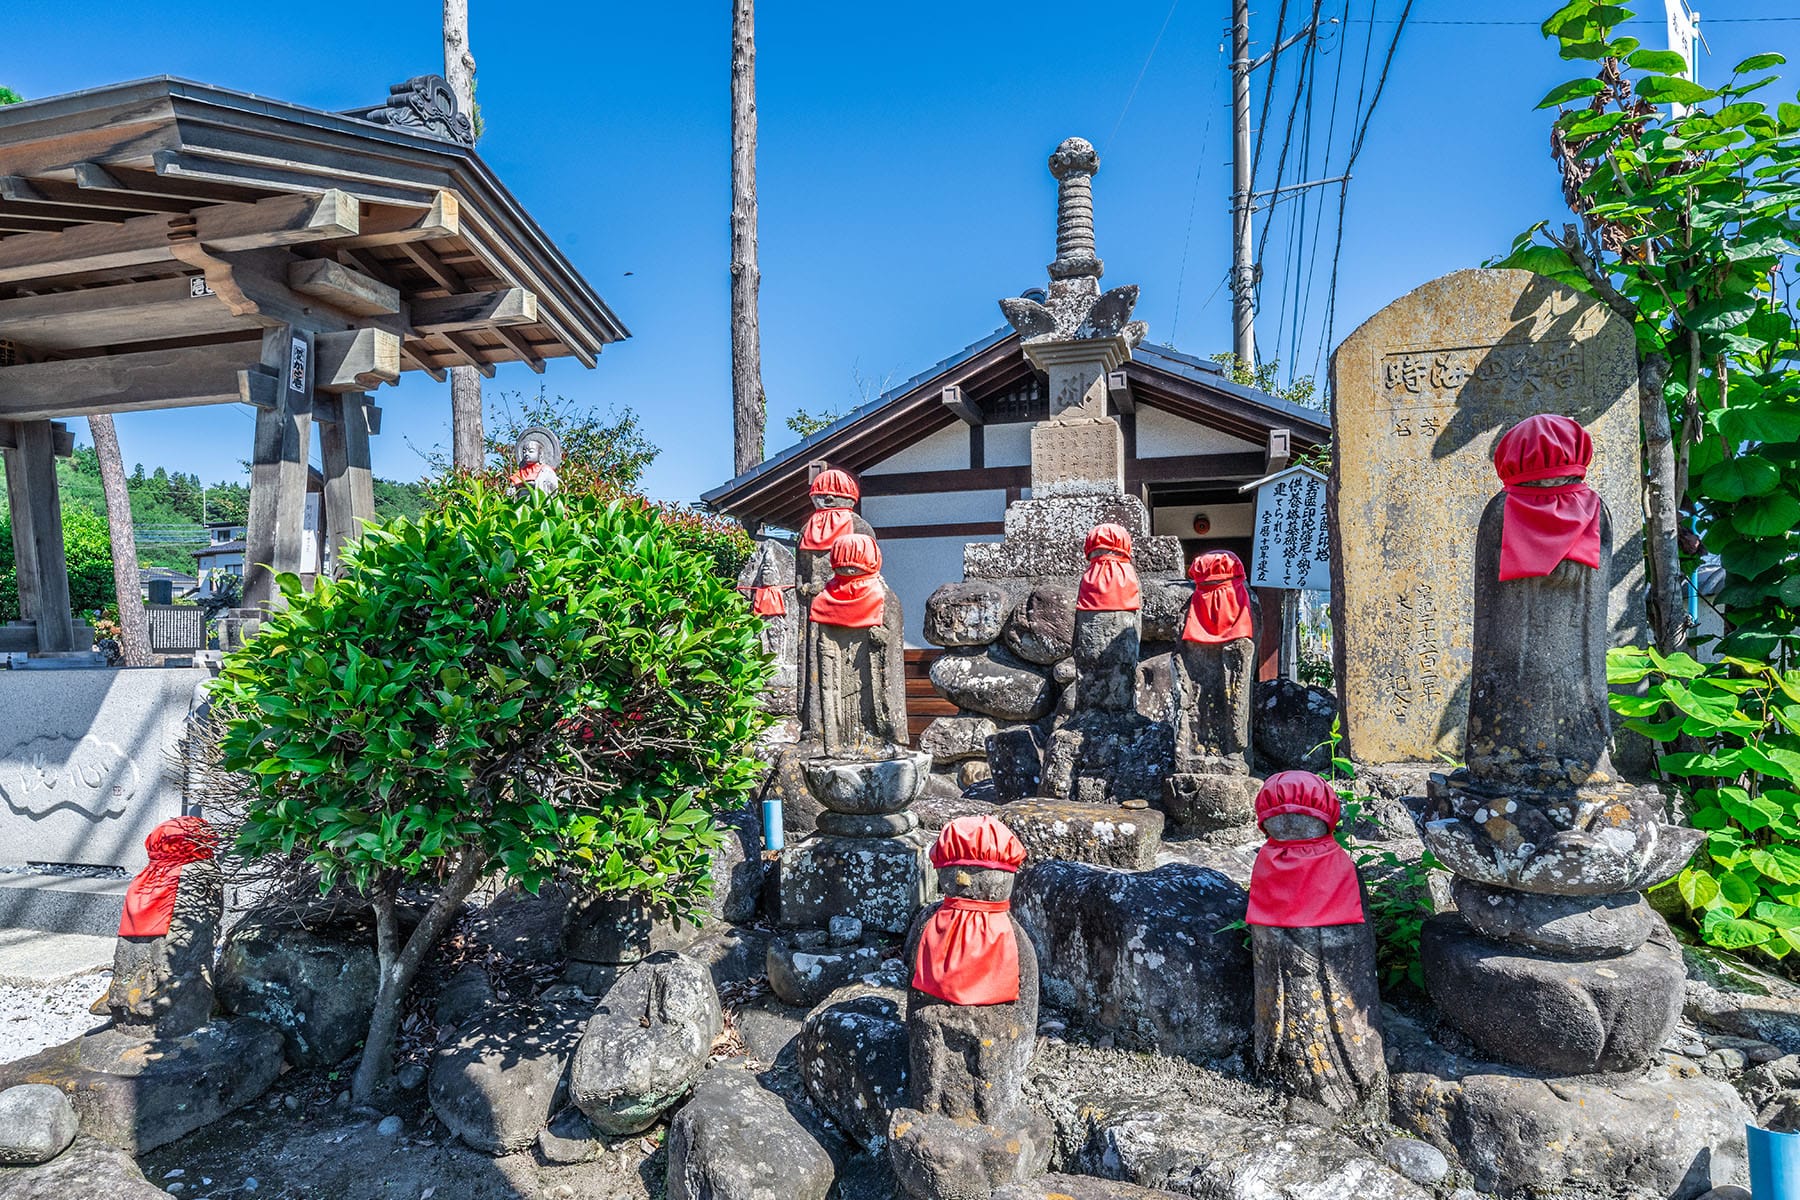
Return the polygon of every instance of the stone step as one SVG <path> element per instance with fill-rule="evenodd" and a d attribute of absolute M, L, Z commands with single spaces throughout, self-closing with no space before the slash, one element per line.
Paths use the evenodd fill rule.
<path fill-rule="evenodd" d="M 18 872 L 0 872 L 0 929 L 25 929 L 52 933 L 87 934 L 110 938 L 117 936 L 129 877 Z"/>

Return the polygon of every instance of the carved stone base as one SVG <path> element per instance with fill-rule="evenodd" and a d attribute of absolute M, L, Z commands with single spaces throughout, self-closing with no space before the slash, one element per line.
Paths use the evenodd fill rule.
<path fill-rule="evenodd" d="M 1631 892 L 1602 896 L 1569 897 L 1538 895 L 1485 885 L 1453 876 L 1452 895 L 1465 922 L 1479 935 L 1556 957 L 1589 958 L 1617 956 L 1637 950 L 1659 926 L 1656 915 L 1641 893 Z"/>
<path fill-rule="evenodd" d="M 1441 914 L 1427 921 L 1421 935 L 1420 955 L 1428 994 L 1441 1015 L 1487 1055 L 1536 1070 L 1561 1074 L 1630 1071 L 1649 1065 L 1673 1031 L 1681 1015 L 1686 973 L 1678 945 L 1662 923 L 1641 948 L 1623 956 L 1585 960 L 1554 958 L 1476 935 L 1457 914 Z"/>
<path fill-rule="evenodd" d="M 787 850 L 780 865 L 779 919 L 782 926 L 825 927 L 832 916 L 851 916 L 861 920 L 866 928 L 892 933 L 905 933 L 918 909 L 935 897 L 935 872 L 930 868 L 925 837 L 916 831 L 895 837 L 861 838 L 816 835 Z"/>

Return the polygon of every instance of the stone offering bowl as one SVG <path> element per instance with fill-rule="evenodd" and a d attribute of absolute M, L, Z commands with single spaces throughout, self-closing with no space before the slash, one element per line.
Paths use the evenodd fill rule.
<path fill-rule="evenodd" d="M 893 814 L 905 811 L 923 791 L 933 762 L 930 753 L 895 747 L 885 753 L 862 757 L 840 757 L 820 756 L 805 760 L 802 767 L 810 793 L 826 808 L 842 814 L 865 816 Z"/>

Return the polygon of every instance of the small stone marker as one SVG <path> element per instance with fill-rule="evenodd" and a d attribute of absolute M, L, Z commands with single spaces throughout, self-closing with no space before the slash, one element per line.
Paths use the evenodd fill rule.
<path fill-rule="evenodd" d="M 1588 478 L 1614 516 L 1615 565 L 1609 580 L 1608 618 L 1613 645 L 1641 639 L 1643 577 L 1636 361 L 1632 328 L 1603 304 L 1526 271 L 1465 269 L 1425 284 L 1375 314 L 1337 348 L 1332 361 L 1334 468 L 1330 539 L 1333 548 L 1334 639 L 1346 741 L 1351 756 L 1365 764 L 1438 762 L 1440 753 L 1460 759 L 1470 670 L 1474 532 L 1492 489 L 1491 455 L 1498 436 L 1523 418 L 1543 412 L 1566 413 L 1589 429 L 1596 457 Z"/>

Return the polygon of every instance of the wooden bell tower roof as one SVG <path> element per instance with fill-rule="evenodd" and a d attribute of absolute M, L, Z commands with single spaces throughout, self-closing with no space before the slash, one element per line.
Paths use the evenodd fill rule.
<path fill-rule="evenodd" d="M 441 379 L 448 368 L 473 365 L 490 377 L 498 363 L 521 361 L 541 372 L 545 359 L 570 356 L 591 367 L 603 346 L 629 332 L 468 145 L 466 125 L 428 75 L 396 87 L 387 103 L 356 114 L 335 114 L 164 76 L 0 107 L 0 422 L 243 400 L 267 408 L 276 401 L 277 372 L 259 361 L 264 330 L 297 325 L 317 331 L 313 386 L 321 392 L 358 393 L 418 369 Z"/>

